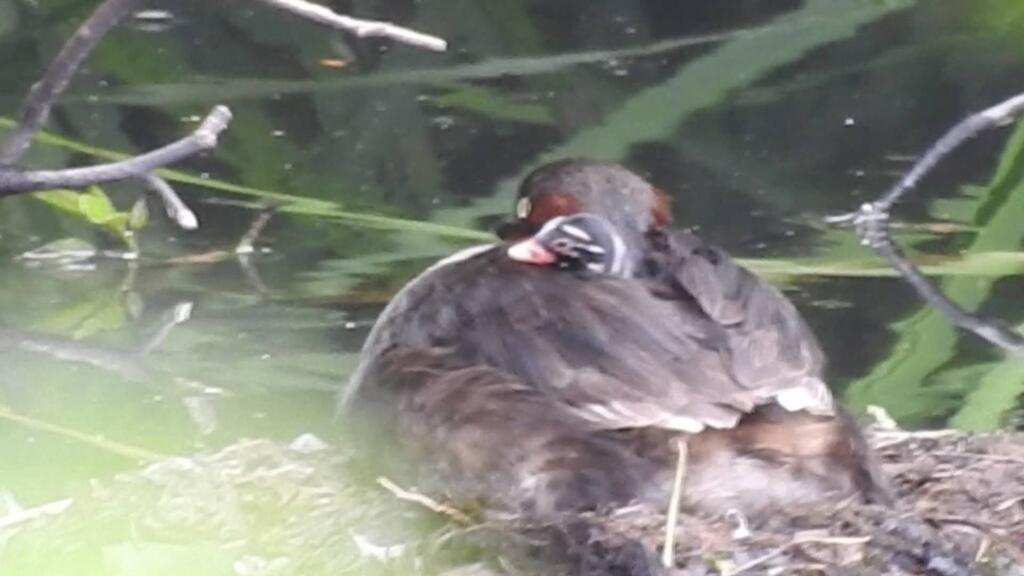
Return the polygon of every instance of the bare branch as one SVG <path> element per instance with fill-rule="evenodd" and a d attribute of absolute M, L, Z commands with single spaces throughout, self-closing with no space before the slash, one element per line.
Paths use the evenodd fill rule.
<path fill-rule="evenodd" d="M 1024 356 L 1024 336 L 1003 325 L 997 319 L 983 319 L 966 311 L 944 295 L 939 288 L 928 279 L 914 264 L 910 263 L 902 252 L 885 232 L 884 236 L 874 239 L 872 246 L 876 252 L 888 261 L 927 303 L 948 317 L 953 324 L 967 330 L 1015 355 Z"/>
<path fill-rule="evenodd" d="M 441 52 L 447 50 L 447 42 L 441 38 L 398 26 L 387 22 L 359 19 L 336 13 L 324 6 L 302 0 L 259 0 L 264 3 L 276 8 L 295 14 L 301 17 L 352 33 L 360 37 L 381 37 L 388 38 L 397 42 L 424 49 Z"/>
<path fill-rule="evenodd" d="M 230 122 L 230 112 L 224 107 L 215 108 L 196 132 L 189 137 L 149 153 L 122 161 L 93 167 L 38 171 L 21 171 L 10 168 L 23 157 L 35 135 L 46 122 L 54 103 L 104 36 L 139 5 L 142 0 L 104 0 L 67 41 L 42 78 L 32 86 L 23 104 L 17 125 L 0 145 L 0 197 L 51 188 L 79 188 L 94 184 L 135 177 L 140 179 L 160 197 L 170 218 L 184 229 L 194 229 L 199 225 L 195 215 L 181 200 L 168 183 L 150 172 L 155 168 L 167 165 L 215 145 L 217 136 Z M 381 21 L 363 20 L 336 13 L 324 6 L 301 0 L 261 0 L 272 6 L 311 20 L 364 37 L 384 37 L 421 48 L 439 51 L 446 50 L 446 42 L 442 39 Z"/>
<path fill-rule="evenodd" d="M 231 112 L 226 106 L 216 106 L 191 135 L 147 153 L 116 162 L 88 167 L 57 170 L 24 171 L 0 169 L 0 198 L 15 194 L 54 188 L 82 188 L 90 185 L 138 177 L 144 177 L 153 170 L 179 161 L 216 146 L 218 136 L 228 125 L 231 119 Z"/>
<path fill-rule="evenodd" d="M 75 75 L 81 65 L 111 28 L 115 26 L 139 4 L 141 0 L 105 0 L 66 42 L 41 79 L 32 86 L 22 106 L 16 128 L 10 133 L 0 147 L 0 166 L 9 166 L 17 163 L 28 149 L 34 136 L 46 122 L 53 104 Z"/>
<path fill-rule="evenodd" d="M 1024 112 L 1024 92 L 971 116 L 956 125 L 934 144 L 888 192 L 875 201 L 863 204 L 859 210 L 847 214 L 825 218 L 828 223 L 854 226 L 863 243 L 869 246 L 889 262 L 926 302 L 948 317 L 953 324 L 967 330 L 1013 354 L 1024 356 L 1024 335 L 1006 327 L 997 321 L 983 319 L 966 311 L 948 298 L 909 260 L 892 240 L 889 231 L 889 210 L 944 158 L 964 142 L 986 129 L 1005 124 Z"/>
<path fill-rule="evenodd" d="M 191 209 L 185 204 L 166 180 L 152 173 L 148 173 L 139 177 L 144 184 L 162 200 L 168 217 L 180 227 L 186 230 L 196 230 L 199 225 L 197 217 Z"/>

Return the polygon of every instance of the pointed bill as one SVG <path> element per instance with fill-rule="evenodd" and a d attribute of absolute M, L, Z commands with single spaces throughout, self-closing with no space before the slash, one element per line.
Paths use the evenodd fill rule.
<path fill-rule="evenodd" d="M 546 248 L 536 240 L 531 238 L 511 245 L 507 250 L 507 254 L 512 260 L 520 262 L 543 266 L 550 265 L 556 262 L 557 258 L 556 254 Z"/>

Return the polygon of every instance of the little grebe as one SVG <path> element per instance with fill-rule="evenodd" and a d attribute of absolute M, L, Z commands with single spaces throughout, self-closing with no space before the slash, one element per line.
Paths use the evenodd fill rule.
<path fill-rule="evenodd" d="M 782 294 L 691 233 L 672 228 L 668 197 L 620 165 L 586 160 L 570 160 L 543 166 L 525 179 L 520 191 L 516 220 L 498 228 L 507 245 L 475 247 L 437 263 L 408 284 L 385 309 L 370 334 L 344 397 L 392 412 L 404 437 L 436 454 L 458 478 L 471 481 L 488 500 L 540 514 L 593 509 L 665 497 L 674 460 L 674 441 L 684 438 L 690 451 L 685 494 L 689 504 L 718 512 L 735 508 L 750 512 L 844 495 L 883 496 L 884 492 L 858 429 L 836 404 L 823 380 L 823 352 L 793 306 Z"/>

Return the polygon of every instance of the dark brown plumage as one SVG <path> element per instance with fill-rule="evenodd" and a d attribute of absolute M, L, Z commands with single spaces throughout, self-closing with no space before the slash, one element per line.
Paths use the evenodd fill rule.
<path fill-rule="evenodd" d="M 431 451 L 461 478 L 468 479 L 494 502 L 541 514 L 603 507 L 656 498 L 660 506 L 668 488 L 675 438 L 686 438 L 691 454 L 686 493 L 690 503 L 718 511 L 736 507 L 751 511 L 829 496 L 877 493 L 878 481 L 858 430 L 835 404 L 823 379 L 822 351 L 793 306 L 781 293 L 734 263 L 728 255 L 687 232 L 669 228 L 665 197 L 621 166 L 589 161 L 572 161 L 545 166 L 526 179 L 516 221 L 501 229 L 510 238 L 531 234 L 555 215 L 584 211 L 605 217 L 625 242 L 632 262 L 627 278 L 526 265 L 509 260 L 503 245 L 482 248 L 434 266 L 407 285 L 386 308 L 369 338 L 344 397 L 394 412 L 405 437 Z"/>

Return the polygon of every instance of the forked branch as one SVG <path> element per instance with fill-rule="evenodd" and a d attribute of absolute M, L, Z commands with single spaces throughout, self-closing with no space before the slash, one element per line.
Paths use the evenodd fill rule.
<path fill-rule="evenodd" d="M 172 220 L 186 230 L 198 227 L 197 219 L 165 180 L 154 174 L 153 170 L 168 165 L 215 146 L 218 134 L 226 128 L 231 118 L 230 110 L 223 106 L 216 107 L 190 136 L 156 150 L 118 162 L 82 168 L 29 171 L 14 168 L 27 151 L 34 137 L 47 121 L 53 106 L 88 57 L 107 33 L 140 5 L 142 0 L 104 0 L 67 41 L 39 81 L 32 86 L 19 112 L 17 124 L 0 144 L 0 197 L 54 188 L 82 188 L 90 185 L 132 178 L 139 179 L 160 198 Z M 324 6 L 303 0 L 260 0 L 270 6 L 293 13 L 301 17 L 364 37 L 384 37 L 416 47 L 438 51 L 446 50 L 446 42 L 442 39 L 381 21 L 363 20 L 335 13 Z"/>
<path fill-rule="evenodd" d="M 983 319 L 966 311 L 948 298 L 913 264 L 907 259 L 900 248 L 893 242 L 889 230 L 890 209 L 943 159 L 964 142 L 986 129 L 1006 124 L 1024 112 L 1024 92 L 967 118 L 956 125 L 933 145 L 890 190 L 876 200 L 862 205 L 859 210 L 847 214 L 826 218 L 829 223 L 853 226 L 862 240 L 890 263 L 927 303 L 945 315 L 955 324 L 1016 355 L 1024 356 L 1024 335 L 1005 326 L 998 320 Z"/>
<path fill-rule="evenodd" d="M 200 124 L 193 133 L 177 141 L 152 151 L 117 162 L 87 167 L 56 170 L 23 171 L 10 169 L 0 170 L 0 197 L 33 191 L 57 188 L 83 188 L 91 185 L 145 176 L 153 170 L 179 161 L 216 146 L 218 136 L 228 126 L 232 115 L 226 106 L 216 106 Z"/>
<path fill-rule="evenodd" d="M 10 166 L 20 161 L 35 135 L 47 121 L 52 106 L 76 74 L 79 68 L 107 33 L 140 4 L 140 0 L 105 0 L 66 42 L 41 79 L 32 86 L 21 108 L 17 125 L 0 146 L 0 166 Z"/>

